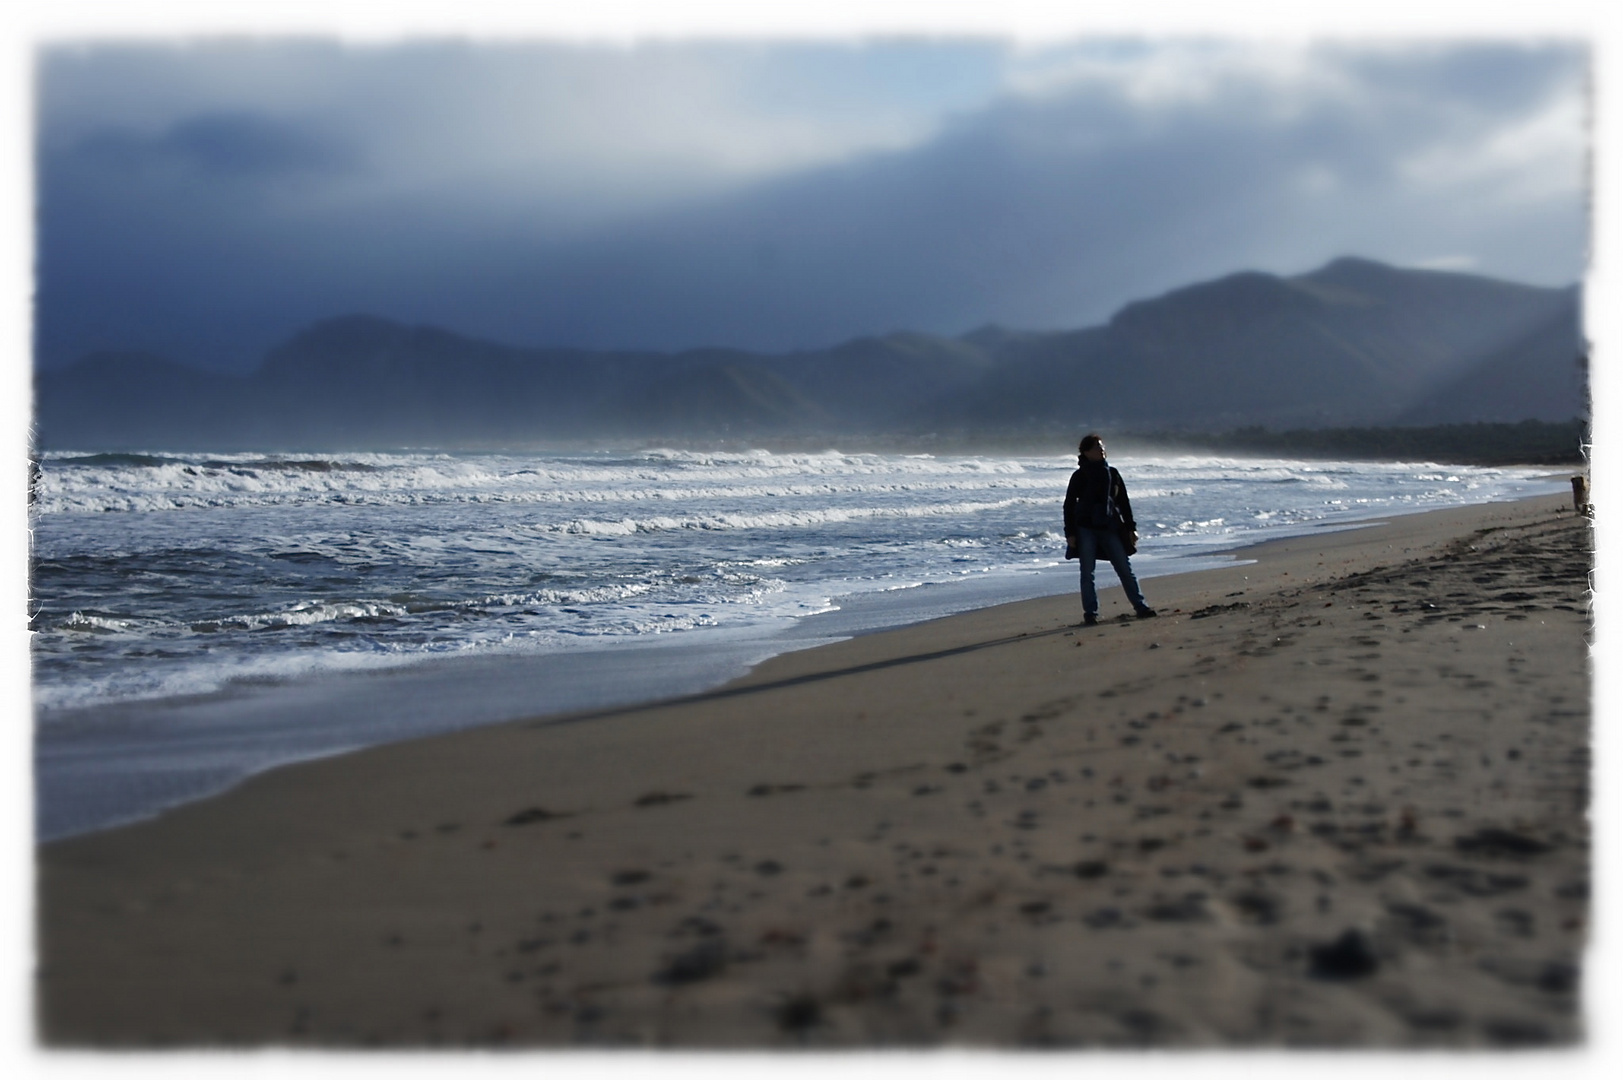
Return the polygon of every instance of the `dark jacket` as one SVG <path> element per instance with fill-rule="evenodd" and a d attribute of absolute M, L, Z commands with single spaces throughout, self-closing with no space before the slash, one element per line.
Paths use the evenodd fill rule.
<path fill-rule="evenodd" d="M 1110 528 L 1119 522 L 1131 528 L 1137 528 L 1125 486 L 1117 470 L 1102 462 L 1086 462 L 1072 474 L 1064 503 L 1064 530 L 1067 536 L 1076 534 L 1080 528 Z M 1109 503 L 1114 505 L 1117 521 L 1110 521 L 1105 514 Z"/>

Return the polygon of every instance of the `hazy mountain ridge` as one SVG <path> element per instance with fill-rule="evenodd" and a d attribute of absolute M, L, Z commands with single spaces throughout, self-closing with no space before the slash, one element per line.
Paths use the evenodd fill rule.
<path fill-rule="evenodd" d="M 1401 269 L 1347 257 L 1294 278 L 1246 271 L 1126 305 L 1106 325 L 1071 331 L 1015 331 L 988 325 L 957 338 L 906 332 L 856 339 L 825 350 L 768 355 L 712 347 L 673 354 L 519 348 L 363 315 L 327 319 L 292 337 L 248 376 L 211 375 L 145 355 L 100 354 L 36 376 L 36 426 L 41 447 L 497 445 L 582 439 L 1007 431 L 1068 426 L 1216 429 L 1248 425 L 1310 427 L 1469 421 L 1567 420 L 1585 411 L 1579 290 L 1539 288 L 1465 274 Z"/>

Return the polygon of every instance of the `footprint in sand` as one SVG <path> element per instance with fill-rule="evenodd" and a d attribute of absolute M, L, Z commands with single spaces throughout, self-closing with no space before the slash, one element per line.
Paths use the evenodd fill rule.
<path fill-rule="evenodd" d="M 751 797 L 765 797 L 778 794 L 785 794 L 804 790 L 804 784 L 771 784 L 761 783 L 753 786 L 745 793 Z"/>
<path fill-rule="evenodd" d="M 663 968 L 652 976 L 652 981 L 660 985 L 675 986 L 689 984 L 712 978 L 721 973 L 727 965 L 728 952 L 724 937 L 714 937 L 703 941 L 691 948 L 672 957 Z"/>
<path fill-rule="evenodd" d="M 665 805 L 672 803 L 692 799 L 692 795 L 684 793 L 671 793 L 656 791 L 644 795 L 635 800 L 634 806 L 638 808 L 644 808 Z"/>
<path fill-rule="evenodd" d="M 570 817 L 570 814 L 553 812 L 540 807 L 530 807 L 517 812 L 505 820 L 503 824 L 509 826 L 520 826 Z M 453 825 L 448 827 L 440 826 L 441 831 L 454 831 L 458 826 Z"/>

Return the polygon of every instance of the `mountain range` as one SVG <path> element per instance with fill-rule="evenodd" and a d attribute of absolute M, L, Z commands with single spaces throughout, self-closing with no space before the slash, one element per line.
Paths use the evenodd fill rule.
<path fill-rule="evenodd" d="M 1103 325 L 1072 331 L 1017 331 L 989 325 L 958 337 L 902 332 L 853 340 L 829 349 L 767 355 L 715 347 L 670 353 L 514 347 L 359 314 L 317 322 L 275 349 L 247 376 L 200 371 L 145 353 L 101 353 L 35 375 L 35 435 L 41 449 L 476 447 L 567 444 L 583 440 L 962 435 L 1014 436 L 1086 429 L 1214 431 L 1248 425 L 1301 428 L 1568 419 L 1587 414 L 1587 376 L 1578 287 L 1536 287 L 1462 273 L 1399 268 L 1347 256 L 1301 276 L 1241 272 L 1129 304 Z"/>

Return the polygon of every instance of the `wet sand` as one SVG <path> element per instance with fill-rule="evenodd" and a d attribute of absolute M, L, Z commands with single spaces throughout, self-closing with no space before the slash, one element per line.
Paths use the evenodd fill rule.
<path fill-rule="evenodd" d="M 1589 528 L 1561 498 L 1398 517 L 1383 525 L 1271 543 L 1245 553 L 1256 563 L 1146 582 L 1160 619 L 1128 620 L 1119 589 L 1103 589 L 1104 623 L 1084 630 L 1076 597 L 1024 601 L 778 657 L 720 691 L 655 706 L 510 724 L 366 750 L 263 774 L 226 795 L 138 824 L 39 848 L 38 1026 L 45 1045 L 876 1047 L 1206 1046 L 1513 1047 L 1581 1042 L 1581 963 L 1589 921 Z"/>

